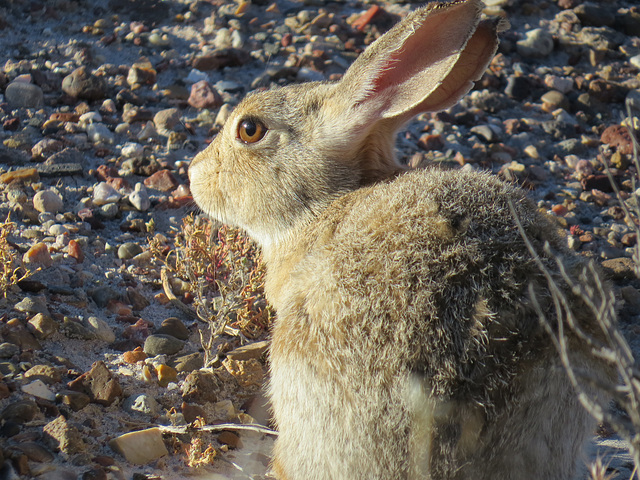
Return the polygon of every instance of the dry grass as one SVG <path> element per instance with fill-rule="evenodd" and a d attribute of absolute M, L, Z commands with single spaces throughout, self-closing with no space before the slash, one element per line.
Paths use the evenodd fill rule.
<path fill-rule="evenodd" d="M 21 273 L 20 262 L 20 257 L 13 247 L 9 243 L 8 238 L 17 226 L 11 221 L 8 215 L 6 220 L 0 224 L 0 261 L 1 265 L 0 270 L 0 298 L 6 298 L 10 288 L 15 285 L 22 279 L 26 277 Z"/>
<path fill-rule="evenodd" d="M 539 317 L 547 329 L 559 353 L 571 383 L 582 404 L 597 421 L 608 423 L 619 436 L 627 442 L 635 467 L 630 477 L 640 479 L 638 468 L 640 464 L 640 366 L 618 324 L 616 309 L 616 300 L 601 281 L 599 275 L 593 266 L 586 270 L 580 279 L 571 278 L 563 269 L 562 263 L 557 261 L 564 280 L 571 286 L 574 293 L 580 295 L 587 306 L 598 319 L 599 332 L 598 338 L 585 332 L 575 319 L 568 300 L 539 260 L 538 265 L 547 277 L 558 318 L 557 324 L 553 326 L 538 307 Z M 593 356 L 611 365 L 619 375 L 617 381 L 609 383 L 593 377 L 590 372 L 582 370 L 571 363 L 568 336 L 576 337 L 590 347 Z M 635 193 L 625 197 L 618 188 L 611 173 L 605 165 L 620 206 L 625 213 L 625 223 L 640 237 L 640 201 Z M 636 176 L 640 173 L 639 147 L 636 138 L 638 121 L 628 110 L 628 118 L 623 122 L 629 128 L 634 144 L 633 164 Z M 608 467 L 599 456 L 590 467 L 591 480 L 610 480 L 616 476 L 608 473 Z M 640 244 L 636 244 L 633 256 L 635 274 L 640 277 Z M 639 178 L 632 178 L 632 192 L 637 192 Z M 611 408 L 610 397 L 614 400 L 617 408 Z M 599 394 L 591 394 L 595 389 Z M 536 297 L 532 290 L 532 298 Z"/>
<path fill-rule="evenodd" d="M 181 229 L 175 238 L 173 247 L 168 249 L 153 238 L 150 242 L 152 252 L 165 263 L 173 275 L 188 283 L 190 289 L 185 301 L 193 301 L 197 317 L 208 325 L 206 329 L 200 329 L 201 340 L 207 356 L 206 365 L 215 360 L 211 353 L 214 343 L 223 333 L 239 336 L 245 341 L 257 339 L 267 332 L 273 315 L 264 298 L 264 268 L 258 248 L 238 229 L 217 225 L 203 217 L 190 215 L 185 218 Z"/>

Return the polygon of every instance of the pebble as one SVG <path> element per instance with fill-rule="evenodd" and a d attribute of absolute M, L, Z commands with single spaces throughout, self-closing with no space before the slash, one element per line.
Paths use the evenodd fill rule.
<path fill-rule="evenodd" d="M 43 190 L 36 193 L 33 198 L 33 206 L 37 211 L 42 213 L 46 212 L 51 213 L 56 213 L 62 210 L 64 206 L 62 197 L 57 193 L 52 190 Z"/>
<path fill-rule="evenodd" d="M 181 320 L 175 317 L 171 317 L 164 320 L 159 328 L 156 333 L 169 335 L 178 339 L 184 341 L 188 340 L 190 333 L 188 329 Z"/>
<path fill-rule="evenodd" d="M 153 85 L 156 81 L 157 72 L 153 67 L 150 62 L 146 61 L 134 63 L 129 70 L 127 77 L 127 83 L 132 86 L 147 85 Z"/>
<path fill-rule="evenodd" d="M 50 385 L 58 383 L 62 380 L 61 372 L 56 368 L 49 365 L 42 364 L 40 365 L 36 365 L 31 368 L 24 373 L 24 377 L 31 380 L 39 380 L 45 383 Z"/>
<path fill-rule="evenodd" d="M 176 382 L 178 378 L 177 372 L 174 368 L 167 365 L 160 365 L 156 368 L 157 372 L 158 384 L 163 387 L 169 386 L 167 385 L 172 382 Z"/>
<path fill-rule="evenodd" d="M 128 198 L 130 203 L 139 211 L 146 211 L 150 208 L 151 204 L 148 193 L 143 183 L 137 183 L 133 192 L 129 194 Z"/>
<path fill-rule="evenodd" d="M 155 126 L 152 121 L 147 121 L 147 122 L 138 135 L 136 140 L 143 142 L 150 141 L 158 138 L 159 135 Z"/>
<path fill-rule="evenodd" d="M 101 123 L 93 123 L 88 125 L 86 129 L 89 140 L 96 144 L 105 144 L 110 145 L 115 143 L 115 137 L 114 133 L 109 130 L 107 126 Z"/>
<path fill-rule="evenodd" d="M 70 96 L 86 100 L 101 100 L 106 96 L 107 92 L 106 84 L 103 79 L 90 73 L 86 67 L 80 66 L 62 80 L 62 90 Z"/>
<path fill-rule="evenodd" d="M 128 142 L 122 147 L 121 152 L 122 156 L 126 158 L 141 159 L 144 155 L 144 146 L 138 143 Z"/>
<path fill-rule="evenodd" d="M 182 391 L 182 399 L 186 402 L 191 402 L 201 404 L 209 402 L 218 402 L 218 393 L 221 387 L 220 381 L 214 374 L 203 371 L 197 370 L 192 372 L 187 376 L 182 384 L 181 393 Z"/>
<path fill-rule="evenodd" d="M 109 446 L 115 451 L 123 456 L 128 462 L 138 465 L 146 465 L 153 461 L 165 456 L 169 453 L 163 441 L 161 432 L 159 428 L 150 428 L 129 433 L 116 437 L 109 442 Z"/>
<path fill-rule="evenodd" d="M 155 334 L 147 337 L 144 344 L 144 352 L 151 357 L 158 355 L 172 355 L 178 353 L 184 347 L 185 343 L 173 336 L 164 334 Z"/>
<path fill-rule="evenodd" d="M 45 296 L 39 297 L 35 297 L 27 296 L 19 302 L 14 305 L 14 309 L 21 312 L 37 314 L 40 313 L 44 315 L 50 315 L 49 311 L 47 307 L 47 302 Z"/>
<path fill-rule="evenodd" d="M 107 406 L 111 404 L 122 395 L 122 389 L 117 379 L 109 370 L 103 361 L 97 361 L 92 366 L 91 370 L 83 374 L 68 384 L 68 387 L 72 390 L 78 391 L 87 394 L 90 398 L 92 402 Z"/>
<path fill-rule="evenodd" d="M 98 339 L 103 341 L 107 343 L 112 343 L 117 339 L 113 330 L 106 321 L 94 316 L 90 316 L 87 320 L 87 326 L 88 330 L 92 332 Z"/>
<path fill-rule="evenodd" d="M 153 396 L 145 393 L 140 393 L 129 396 L 123 403 L 123 409 L 131 413 L 141 413 L 150 416 L 156 416 L 160 410 L 160 406 Z"/>
<path fill-rule="evenodd" d="M 130 259 L 143 252 L 142 247 L 138 244 L 134 242 L 126 242 L 121 245 L 118 249 L 118 258 L 125 260 Z"/>
<path fill-rule="evenodd" d="M 30 83 L 14 81 L 6 87 L 4 94 L 6 102 L 13 108 L 41 108 L 44 104 L 44 95 L 41 87 Z"/>
<path fill-rule="evenodd" d="M 23 392 L 38 398 L 52 402 L 56 400 L 56 394 L 50 389 L 45 385 L 45 383 L 38 379 L 32 382 L 22 386 L 21 389 Z"/>
<path fill-rule="evenodd" d="M 184 372 L 191 372 L 199 369 L 204 366 L 204 359 L 201 353 L 197 352 L 186 355 L 179 356 L 169 362 L 169 364 L 175 368 L 177 372 L 181 373 Z"/>
<path fill-rule="evenodd" d="M 0 420 L 11 420 L 19 424 L 23 424 L 32 421 L 39 412 L 39 409 L 36 403 L 31 400 L 21 400 L 8 404 L 0 414 Z"/>
<path fill-rule="evenodd" d="M 57 394 L 57 400 L 61 403 L 70 407 L 72 410 L 77 411 L 81 410 L 87 406 L 91 401 L 90 396 L 86 394 L 81 392 L 71 391 L 62 391 Z"/>
<path fill-rule="evenodd" d="M 220 107 L 223 103 L 222 97 L 214 87 L 206 80 L 202 80 L 192 85 L 188 100 L 188 104 L 194 108 L 203 109 L 212 109 Z"/>
<path fill-rule="evenodd" d="M 49 337 L 58 331 L 58 324 L 48 315 L 41 313 L 36 313 L 28 322 L 28 326 L 30 330 L 35 336 L 38 340 L 43 340 Z"/>
<path fill-rule="evenodd" d="M 4 342 L 0 344 L 0 358 L 11 358 L 16 355 L 20 355 L 20 347 L 12 343 Z"/>
<path fill-rule="evenodd" d="M 54 449 L 58 449 L 65 454 L 70 455 L 82 452 L 86 450 L 86 446 L 77 428 L 70 424 L 64 416 L 60 415 L 55 419 L 47 424 L 43 428 L 43 435 L 45 442 L 49 443 Z"/>
<path fill-rule="evenodd" d="M 629 61 L 631 64 L 632 65 L 637 68 L 640 69 L 640 54 L 639 54 L 630 58 Z"/>
<path fill-rule="evenodd" d="M 175 178 L 173 174 L 167 169 L 163 169 L 158 171 L 144 180 L 144 184 L 146 187 L 164 192 L 172 191 L 178 186 L 179 182 Z"/>
<path fill-rule="evenodd" d="M 518 41 L 516 44 L 517 52 L 524 57 L 546 57 L 553 51 L 554 47 L 553 37 L 545 30 L 538 28 L 526 32 L 526 38 Z"/>
<path fill-rule="evenodd" d="M 94 205 L 99 206 L 117 202 L 122 198 L 122 195 L 114 188 L 106 182 L 99 182 L 94 188 L 92 201 Z"/>
<path fill-rule="evenodd" d="M 181 113 L 179 109 L 175 108 L 170 108 L 161 110 L 154 115 L 153 121 L 156 128 L 161 135 L 167 136 L 174 130 L 176 126 L 179 122 L 181 117 Z"/>

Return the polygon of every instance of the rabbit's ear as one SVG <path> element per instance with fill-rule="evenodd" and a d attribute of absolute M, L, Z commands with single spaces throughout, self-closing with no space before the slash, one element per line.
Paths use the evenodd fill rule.
<path fill-rule="evenodd" d="M 345 107 L 369 118 L 361 118 L 359 123 L 369 123 L 378 119 L 395 119 L 402 123 L 420 112 L 441 110 L 450 107 L 472 88 L 473 82 L 482 75 L 497 48 L 496 22 L 479 22 L 483 3 L 479 0 L 465 0 L 451 3 L 434 3 L 414 12 L 375 42 L 361 55 L 345 74 L 339 86 L 341 99 Z"/>

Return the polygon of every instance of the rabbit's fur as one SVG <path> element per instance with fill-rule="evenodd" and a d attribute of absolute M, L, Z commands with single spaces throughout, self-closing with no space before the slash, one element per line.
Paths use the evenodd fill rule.
<path fill-rule="evenodd" d="M 578 276 L 584 264 L 564 248 L 562 239 L 520 190 L 487 174 L 432 170 L 406 172 L 394 158 L 394 133 L 418 112 L 445 109 L 457 101 L 483 73 L 497 46 L 496 23 L 479 22 L 481 2 L 469 0 L 448 4 L 431 4 L 416 11 L 369 47 L 337 83 L 309 83 L 251 94 L 238 106 L 212 144 L 194 159 L 189 171 L 194 198 L 203 210 L 222 221 L 244 228 L 262 247 L 267 267 L 265 291 L 277 311 L 270 354 L 271 376 L 269 391 L 279 435 L 274 452 L 274 470 L 280 480 L 347 479 L 571 479 L 582 444 L 594 425 L 569 384 L 558 355 L 538 319 L 529 296 L 529 284 L 551 321 L 556 316 L 546 281 L 529 253 L 511 212 L 512 206 L 536 251 L 552 272 L 558 271 L 554 256 L 560 256 L 570 274 Z M 573 363 L 591 370 L 595 376 L 610 377 L 611 371 L 593 360 L 586 347 L 569 337 Z M 555 279 L 568 296 L 584 329 L 595 332 L 595 319 L 556 272 Z M 245 144 L 239 132 L 246 119 L 266 127 L 266 136 Z"/>

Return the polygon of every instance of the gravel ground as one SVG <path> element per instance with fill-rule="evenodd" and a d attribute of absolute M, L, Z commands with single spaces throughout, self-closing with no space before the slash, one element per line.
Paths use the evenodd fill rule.
<path fill-rule="evenodd" d="M 0 240 L 6 279 L 14 268 L 31 275 L 8 288 L 0 304 L 0 442 L 1 478 L 37 477 L 42 479 L 169 478 L 203 475 L 213 478 L 266 478 L 272 436 L 258 431 L 242 431 L 230 424 L 268 423 L 259 391 L 264 376 L 266 328 L 248 332 L 234 323 L 214 343 L 214 358 L 202 349 L 199 332 L 207 327 L 171 302 L 160 275 L 166 256 L 184 232 L 183 218 L 194 211 L 186 171 L 190 160 L 222 126 L 230 110 L 250 90 L 309 80 L 336 80 L 367 45 L 418 4 L 399 1 L 241 0 L 237 1 L 69 0 L 37 1 L 3 0 L 0 5 L 0 218 L 5 222 Z M 604 264 L 621 298 L 621 325 L 632 348 L 640 352 L 640 290 L 631 259 L 638 245 L 633 222 L 627 220 L 606 174 L 606 165 L 627 204 L 634 205 L 640 193 L 636 186 L 630 134 L 623 125 L 626 101 L 640 113 L 640 9 L 634 0 L 585 1 L 579 0 L 487 0 L 486 14 L 508 17 L 512 27 L 504 33 L 498 55 L 474 90 L 450 111 L 420 116 L 398 136 L 398 154 L 413 166 L 439 165 L 452 168 L 485 169 L 522 185 L 566 233 L 569 247 Z M 631 466 L 623 441 L 601 427 L 588 456 L 608 455 L 613 478 L 629 478 Z M 171 279 L 172 293 L 190 309 L 199 303 L 187 276 Z M 212 431 L 186 432 L 184 426 L 199 416 L 215 427 Z M 253 311 L 269 317 L 264 305 L 257 301 Z"/>

